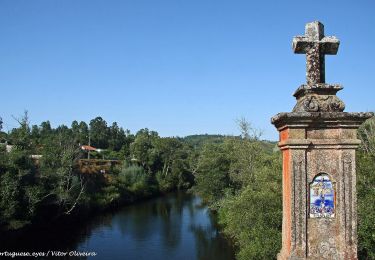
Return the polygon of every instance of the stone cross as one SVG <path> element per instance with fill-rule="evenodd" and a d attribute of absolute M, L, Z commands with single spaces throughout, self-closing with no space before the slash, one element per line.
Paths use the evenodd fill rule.
<path fill-rule="evenodd" d="M 325 83 L 325 57 L 324 55 L 328 54 L 333 55 L 337 54 L 338 49 L 340 42 L 336 37 L 332 36 L 324 36 L 324 25 L 318 21 L 314 21 L 316 22 L 307 23 L 305 29 L 305 36 L 297 36 L 293 38 L 293 47 L 294 53 L 301 54 L 306 54 L 306 65 L 307 69 L 306 71 L 307 85 L 311 86 L 315 84 L 321 83 Z"/>

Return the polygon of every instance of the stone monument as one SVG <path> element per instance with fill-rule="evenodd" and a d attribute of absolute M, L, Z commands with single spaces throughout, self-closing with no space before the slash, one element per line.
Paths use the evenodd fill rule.
<path fill-rule="evenodd" d="M 299 87 L 294 94 L 298 102 L 290 113 L 280 113 L 270 119 L 280 133 L 280 140 L 279 144 L 283 157 L 283 205 L 282 248 L 277 259 L 357 259 L 357 213 L 356 190 L 356 168 L 355 153 L 360 142 L 357 138 L 357 129 L 365 120 L 373 116 L 373 113 L 353 113 L 343 112 L 346 105 L 335 95 L 343 87 L 337 84 L 325 84 L 325 54 L 333 55 L 337 53 L 340 42 L 336 37 L 324 36 L 324 25 L 317 21 L 306 24 L 304 36 L 298 36 L 293 38 L 293 49 L 295 53 L 306 54 L 306 60 L 307 68 L 306 73 L 307 83 Z"/>

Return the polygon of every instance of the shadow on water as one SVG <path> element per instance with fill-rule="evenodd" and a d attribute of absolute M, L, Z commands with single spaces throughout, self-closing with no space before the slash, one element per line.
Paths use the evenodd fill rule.
<path fill-rule="evenodd" d="M 215 218 L 206 207 L 202 207 L 200 199 L 194 195 L 182 192 L 171 194 L 124 207 L 117 211 L 104 214 L 95 217 L 78 225 L 62 225 L 52 228 L 34 230 L 17 237 L 0 237 L 0 251 L 30 251 L 39 252 L 51 250 L 68 251 L 76 250 L 83 252 L 96 252 L 97 256 L 88 259 L 170 259 L 229 260 L 234 259 L 233 247 L 220 234 L 216 225 Z"/>

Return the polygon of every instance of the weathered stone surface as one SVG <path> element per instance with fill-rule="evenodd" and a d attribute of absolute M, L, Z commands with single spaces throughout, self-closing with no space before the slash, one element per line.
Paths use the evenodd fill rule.
<path fill-rule="evenodd" d="M 357 259 L 357 217 L 355 152 L 360 143 L 357 137 L 357 128 L 367 119 L 373 117 L 374 113 L 352 113 L 344 112 L 345 105 L 335 94 L 343 88 L 339 85 L 324 84 L 324 54 L 336 54 L 339 44 L 337 38 L 324 36 L 324 28 L 320 22 L 314 22 L 306 25 L 306 35 L 293 38 L 293 46 L 295 53 L 307 53 L 307 84 L 298 88 L 294 94 L 298 102 L 292 112 L 276 114 L 271 120 L 281 134 L 279 144 L 283 157 L 283 207 L 282 248 L 277 259 Z M 330 182 L 328 187 L 324 182 L 324 178 L 318 176 L 323 176 Z M 325 199 L 325 194 L 330 195 L 331 199 Z M 311 197 L 311 192 L 317 193 Z"/>
<path fill-rule="evenodd" d="M 302 125 L 307 127 L 308 125 L 312 126 L 325 127 L 323 126 L 333 127 L 337 126 L 348 127 L 352 125 L 353 128 L 357 128 L 366 120 L 375 115 L 371 112 L 308 112 L 283 112 L 278 114 L 271 118 L 271 123 L 275 125 L 279 130 L 283 126 L 287 125 L 294 126 Z"/>
<path fill-rule="evenodd" d="M 336 37 L 332 36 L 324 36 L 324 25 L 318 21 L 306 24 L 304 36 L 298 36 L 294 37 L 293 42 L 293 49 L 295 53 L 300 54 L 306 54 L 306 64 L 307 68 L 306 72 L 307 84 L 312 85 L 319 83 L 325 83 L 325 59 L 324 55 L 327 54 L 335 55 L 337 53 L 340 42 Z"/>
<path fill-rule="evenodd" d="M 297 105 L 293 108 L 293 112 L 341 112 L 345 110 L 345 104 L 335 94 L 342 89 L 342 86 L 337 84 L 333 85 L 318 83 L 320 84 L 308 85 L 302 85 L 295 91 L 294 95 L 297 99 Z"/>
<path fill-rule="evenodd" d="M 280 132 L 280 139 L 279 146 L 283 154 L 283 247 L 278 259 L 356 259 L 357 246 L 356 233 L 356 226 L 357 220 L 356 216 L 355 165 L 355 150 L 360 143 L 356 136 L 356 130 L 361 123 L 373 114 L 369 113 L 283 113 L 274 118 Z M 310 186 L 314 178 L 320 174 L 327 174 L 333 182 L 335 193 L 335 215 L 331 218 L 311 218 L 309 210 Z"/>
<path fill-rule="evenodd" d="M 340 41 L 337 38 L 324 36 L 324 27 L 322 23 L 317 21 L 306 24 L 304 36 L 297 36 L 293 38 L 293 49 L 295 53 L 306 54 L 306 74 L 307 84 L 300 86 L 293 95 L 297 98 L 297 103 L 292 112 L 341 112 L 345 110 L 345 105 L 336 95 L 337 92 L 342 89 L 342 86 L 335 84 L 325 84 L 325 55 L 328 54 L 334 55 L 337 53 Z"/>

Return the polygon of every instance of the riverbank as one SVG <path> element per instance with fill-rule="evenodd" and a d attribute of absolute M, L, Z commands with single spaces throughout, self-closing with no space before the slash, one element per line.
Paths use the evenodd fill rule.
<path fill-rule="evenodd" d="M 69 214 L 57 215 L 58 209 L 52 206 L 46 208 L 41 211 L 39 216 L 35 219 L 33 223 L 28 223 L 17 229 L 1 229 L 0 244 L 9 238 L 14 239 L 20 238 L 26 234 L 38 232 L 41 230 L 64 229 L 69 226 L 77 226 L 100 215 L 111 213 L 115 213 L 124 207 L 161 197 L 166 196 L 171 193 L 180 192 L 187 192 L 187 190 L 179 190 L 175 189 L 165 192 L 159 191 L 155 191 L 146 195 L 136 197 L 135 196 L 124 198 L 114 201 L 111 203 L 100 208 L 96 206 L 90 208 L 88 207 L 81 207 Z"/>
<path fill-rule="evenodd" d="M 110 210 L 80 223 L 41 229 L 36 232 L 31 232 L 19 239 L 8 239 L 8 251 L 31 250 L 35 251 L 58 250 L 63 251 L 96 252 L 95 260 L 104 259 L 151 259 L 175 259 L 208 259 L 229 260 L 234 259 L 234 249 L 217 228 L 217 225 L 208 208 L 202 205 L 200 198 L 185 191 L 177 191 L 124 206 L 116 210 Z M 1 247 L 5 245 L 0 243 Z"/>

